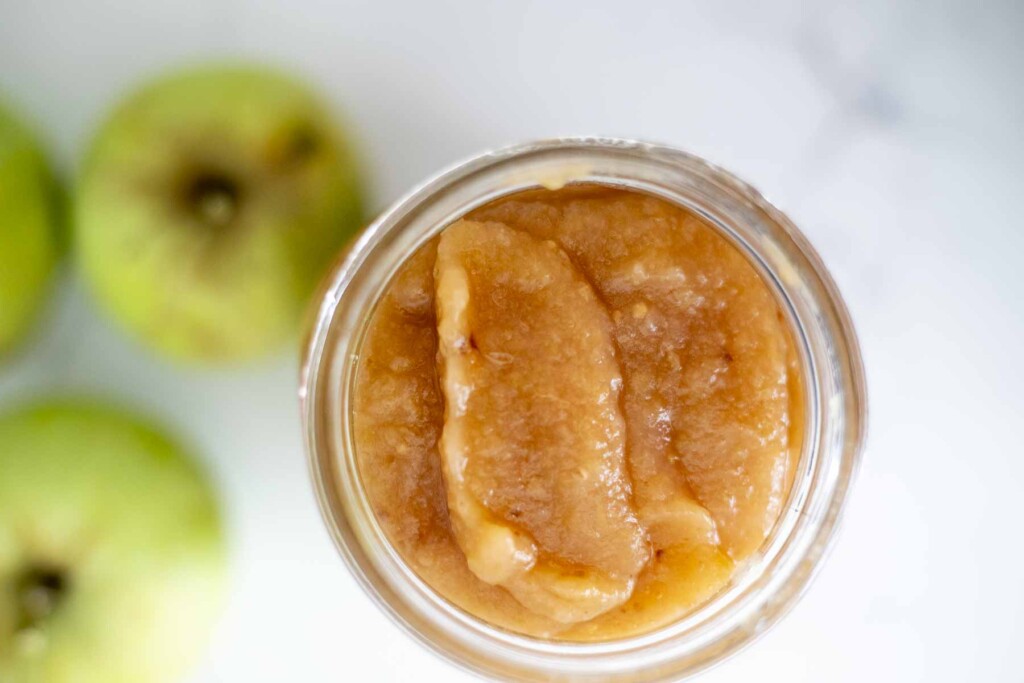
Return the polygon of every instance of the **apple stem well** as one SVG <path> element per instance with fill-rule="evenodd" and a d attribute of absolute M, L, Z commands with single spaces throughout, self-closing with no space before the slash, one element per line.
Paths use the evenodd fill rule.
<path fill-rule="evenodd" d="M 63 570 L 51 567 L 34 566 L 25 571 L 15 584 L 17 607 L 19 611 L 18 631 L 30 631 L 38 629 L 45 620 L 54 612 L 65 597 L 69 587 L 66 574 Z"/>
<path fill-rule="evenodd" d="M 236 182 L 222 174 L 214 173 L 203 173 L 196 176 L 189 186 L 187 192 L 187 201 L 194 214 L 204 223 L 215 228 L 226 227 L 235 217 L 241 197 L 241 190 Z"/>

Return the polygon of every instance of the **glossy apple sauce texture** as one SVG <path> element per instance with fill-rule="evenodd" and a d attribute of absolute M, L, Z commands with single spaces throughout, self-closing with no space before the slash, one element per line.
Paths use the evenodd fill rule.
<path fill-rule="evenodd" d="M 486 205 L 451 225 L 405 262 L 378 303 L 361 346 L 353 403 L 354 436 L 360 476 L 379 524 L 396 550 L 421 579 L 454 605 L 499 628 L 535 637 L 572 641 L 610 640 L 641 634 L 671 623 L 703 604 L 728 584 L 737 565 L 759 549 L 783 511 L 802 444 L 804 406 L 797 358 L 790 330 L 773 294 L 744 256 L 712 228 L 684 208 L 644 194 L 592 185 L 519 193 Z"/>

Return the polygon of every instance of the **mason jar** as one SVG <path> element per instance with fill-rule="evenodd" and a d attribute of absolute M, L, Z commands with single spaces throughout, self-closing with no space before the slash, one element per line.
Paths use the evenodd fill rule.
<path fill-rule="evenodd" d="M 326 527 L 353 576 L 376 604 L 410 636 L 456 666 L 486 677 L 511 680 L 634 681 L 675 680 L 708 668 L 756 639 L 792 608 L 818 570 L 832 542 L 857 468 L 865 432 L 866 398 L 862 362 L 849 314 L 821 259 L 793 223 L 750 186 L 715 165 L 680 150 L 661 145 L 605 138 L 543 140 L 485 153 L 429 178 L 380 215 L 344 253 L 322 289 L 302 365 L 300 400 L 312 481 Z M 806 407 L 803 447 L 786 507 L 759 551 L 740 565 L 727 586 L 680 621 L 643 635 L 591 644 L 539 639 L 499 629 L 452 605 L 417 576 L 392 547 L 375 518 L 361 481 L 353 440 L 353 390 L 361 344 L 376 303 L 401 264 L 422 245 L 468 212 L 507 195 L 537 188 L 557 189 L 575 183 L 597 184 L 648 194 L 678 205 L 700 216 L 747 257 L 776 297 L 795 339 Z"/>

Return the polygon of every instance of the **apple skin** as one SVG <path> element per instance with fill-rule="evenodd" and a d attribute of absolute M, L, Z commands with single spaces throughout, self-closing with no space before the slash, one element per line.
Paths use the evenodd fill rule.
<path fill-rule="evenodd" d="M 151 83 L 127 98 L 102 126 L 84 162 L 75 194 L 75 242 L 78 261 L 96 299 L 124 326 L 154 348 L 178 359 L 212 362 L 242 360 L 266 354 L 297 335 L 309 297 L 336 253 L 361 229 L 363 216 L 360 183 L 354 158 L 326 107 L 304 86 L 279 73 L 252 66 L 210 66 L 180 72 Z"/>
<path fill-rule="evenodd" d="M 51 276 L 57 262 L 59 253 L 56 223 L 56 188 L 40 148 L 26 128 L 0 106 L 0 357 L 22 340 L 37 317 L 48 292 Z"/>
<path fill-rule="evenodd" d="M 217 503 L 204 475 L 173 441 L 149 424 L 109 408 L 83 404 L 63 403 L 24 408 L 0 417 L 0 682 L 9 683 L 145 683 L 179 680 L 202 653 L 223 601 L 225 582 L 225 549 Z M 63 586 L 49 614 L 26 627 L 21 590 L 26 574 L 38 569 L 61 573 Z"/>

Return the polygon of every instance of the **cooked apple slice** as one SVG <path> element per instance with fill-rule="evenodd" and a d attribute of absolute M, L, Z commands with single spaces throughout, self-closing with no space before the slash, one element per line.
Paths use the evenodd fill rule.
<path fill-rule="evenodd" d="M 565 624 L 588 620 L 626 601 L 649 554 L 646 536 L 635 515 L 625 461 L 625 423 L 619 407 L 620 378 L 607 315 L 591 289 L 558 246 L 495 223 L 460 221 L 442 233 L 435 267 L 441 380 L 446 405 L 440 448 L 452 527 L 472 571 L 485 582 L 503 586 L 527 608 Z"/>
<path fill-rule="evenodd" d="M 528 611 L 504 588 L 483 582 L 469 570 L 464 554 L 451 531 L 438 447 L 443 421 L 444 404 L 437 378 L 437 329 L 434 299 L 434 267 L 437 242 L 430 242 L 403 263 L 374 312 L 361 349 L 353 397 L 353 424 L 357 459 L 367 497 L 386 536 L 410 567 L 439 594 L 468 612 L 503 628 L 552 638 L 567 626 Z"/>
<path fill-rule="evenodd" d="M 572 625 L 559 636 L 565 640 L 594 641 L 638 635 L 675 622 L 708 600 L 728 583 L 734 569 L 734 563 L 720 548 L 704 543 L 692 545 L 682 543 L 665 549 L 659 549 L 639 577 L 631 599 L 626 603 L 588 622 Z"/>
<path fill-rule="evenodd" d="M 738 250 L 693 214 L 654 197 L 605 189 L 536 194 L 492 204 L 476 212 L 474 219 L 500 221 L 542 239 L 556 239 L 610 309 L 625 382 L 623 406 L 630 431 L 628 444 L 635 505 L 657 548 L 704 540 L 720 544 L 734 560 L 757 551 L 781 512 L 800 446 L 800 401 L 796 371 L 777 304 L 752 266 Z"/>

